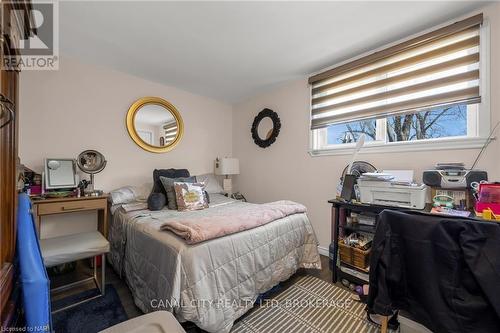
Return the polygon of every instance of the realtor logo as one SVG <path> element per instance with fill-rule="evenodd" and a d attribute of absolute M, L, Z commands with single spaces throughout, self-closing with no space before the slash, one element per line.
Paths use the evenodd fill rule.
<path fill-rule="evenodd" d="M 57 70 L 59 57 L 59 38 L 58 1 L 34 1 L 31 8 L 21 6 L 15 2 L 2 2 L 1 7 L 2 12 L 8 15 L 2 15 L 2 36 L 4 40 L 3 48 L 2 69 L 9 70 Z"/>

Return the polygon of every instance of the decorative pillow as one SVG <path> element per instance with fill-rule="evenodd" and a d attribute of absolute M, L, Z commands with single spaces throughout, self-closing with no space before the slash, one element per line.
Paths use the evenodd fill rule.
<path fill-rule="evenodd" d="M 192 183 L 196 182 L 196 178 L 194 177 L 189 177 L 169 178 L 161 176 L 160 175 L 160 179 L 166 193 L 166 196 L 168 209 L 175 210 L 177 210 L 176 195 L 174 187 L 174 183 L 177 182 Z"/>
<path fill-rule="evenodd" d="M 208 204 L 203 189 L 205 184 L 201 183 L 195 183 L 175 182 L 174 185 L 177 203 L 178 209 L 179 211 L 194 210 L 198 210 L 208 208 Z"/>
<path fill-rule="evenodd" d="M 206 191 L 210 194 L 217 193 L 217 194 L 221 193 L 225 192 L 224 191 L 215 175 L 210 173 L 209 174 L 205 174 L 197 176 L 196 177 L 196 181 L 205 183 L 205 191 Z"/>
<path fill-rule="evenodd" d="M 151 193 L 149 197 L 147 202 L 149 210 L 154 211 L 161 210 L 166 204 L 166 198 L 164 194 L 162 193 Z"/>
<path fill-rule="evenodd" d="M 174 178 L 178 178 L 182 177 L 185 178 L 190 177 L 190 172 L 186 169 L 176 169 L 170 168 L 172 169 L 155 169 L 153 172 L 153 188 L 152 193 L 162 193 L 166 195 L 168 202 L 168 197 L 163 185 L 162 184 L 160 177 Z"/>

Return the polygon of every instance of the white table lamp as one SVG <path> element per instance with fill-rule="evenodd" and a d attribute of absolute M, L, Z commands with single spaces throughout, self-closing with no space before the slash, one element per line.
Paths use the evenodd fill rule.
<path fill-rule="evenodd" d="M 226 177 L 223 181 L 223 190 L 230 195 L 232 194 L 232 181 L 229 175 L 234 175 L 239 174 L 239 160 L 236 158 L 230 158 L 226 157 L 221 159 L 217 158 L 216 160 L 215 167 L 215 175 L 223 175 Z"/>

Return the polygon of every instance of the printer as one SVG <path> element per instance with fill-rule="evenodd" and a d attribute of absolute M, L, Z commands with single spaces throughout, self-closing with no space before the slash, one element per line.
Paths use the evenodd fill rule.
<path fill-rule="evenodd" d="M 393 182 L 389 180 L 380 180 L 364 179 L 361 177 L 357 180 L 360 196 L 360 201 L 363 203 L 407 208 L 418 209 L 425 209 L 428 188 L 426 185 L 408 184 L 403 184 L 399 182 Z"/>

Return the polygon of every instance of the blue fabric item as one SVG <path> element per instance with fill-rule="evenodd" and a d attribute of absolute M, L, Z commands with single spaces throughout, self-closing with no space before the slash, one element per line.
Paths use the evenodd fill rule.
<path fill-rule="evenodd" d="M 19 195 L 17 218 L 17 255 L 19 259 L 20 273 L 20 279 L 26 324 L 28 331 L 50 331 L 51 323 L 50 290 L 50 284 L 42 257 L 39 243 L 31 211 L 31 202 L 28 196 L 24 193 Z"/>

